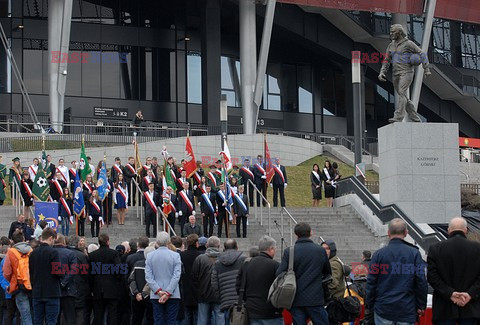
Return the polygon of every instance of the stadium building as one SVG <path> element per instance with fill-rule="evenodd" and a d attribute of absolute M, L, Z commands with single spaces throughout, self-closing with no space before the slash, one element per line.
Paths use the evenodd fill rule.
<path fill-rule="evenodd" d="M 112 120 L 130 122 L 139 108 L 148 122 L 200 125 L 212 127 L 220 126 L 220 102 L 223 94 L 227 97 L 229 127 L 241 131 L 245 115 L 242 100 L 249 97 L 242 96 L 242 46 L 250 58 L 260 57 L 266 9 L 264 1 L 235 0 L 72 0 L 0 0 L 0 15 L 5 34 L 39 120 L 44 124 L 97 122 Z M 386 51 L 391 21 L 401 21 L 408 28 L 409 38 L 421 44 L 424 28 L 424 14 L 428 1 L 376 0 L 368 7 L 362 7 L 361 1 L 349 1 L 349 7 L 345 8 L 345 1 L 283 0 L 276 4 L 263 89 L 256 130 L 271 129 L 314 134 L 353 135 L 353 99 L 351 79 L 351 51 L 358 50 L 369 54 Z M 480 6 L 477 2 L 437 0 L 428 54 L 433 73 L 423 84 L 418 111 L 426 122 L 458 122 L 461 136 L 480 137 L 480 102 L 478 98 L 480 73 Z M 377 128 L 387 124 L 395 109 L 392 81 L 382 83 L 376 78 L 382 64 L 365 60 L 362 84 L 364 92 L 362 103 L 365 137 L 377 138 Z M 11 120 L 22 123 L 32 120 L 6 51 L 0 52 L 0 122 Z M 256 61 L 249 63 L 255 75 Z M 68 3 L 73 5 L 69 16 Z M 71 30 L 67 18 L 71 16 Z"/>

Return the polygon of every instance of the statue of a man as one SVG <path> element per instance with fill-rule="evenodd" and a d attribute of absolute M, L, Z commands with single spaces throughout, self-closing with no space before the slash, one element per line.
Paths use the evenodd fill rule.
<path fill-rule="evenodd" d="M 386 57 L 384 61 L 378 79 L 383 82 L 386 81 L 386 74 L 390 66 L 393 65 L 392 71 L 393 77 L 393 85 L 398 97 L 393 118 L 388 119 L 390 123 L 398 122 L 402 122 L 406 111 L 410 120 L 414 122 L 421 122 L 414 105 L 408 96 L 408 90 L 414 78 L 414 67 L 422 63 L 426 77 L 431 74 L 427 57 L 415 43 L 407 39 L 406 34 L 401 24 L 393 24 L 390 29 L 390 39 L 392 40 L 387 49 Z"/>

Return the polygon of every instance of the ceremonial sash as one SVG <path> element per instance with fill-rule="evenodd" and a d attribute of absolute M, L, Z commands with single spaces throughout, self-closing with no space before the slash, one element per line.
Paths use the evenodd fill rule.
<path fill-rule="evenodd" d="M 31 190 L 28 184 L 22 180 L 23 181 L 21 181 L 26 192 L 29 197 L 32 198 L 33 195 Z"/>
<path fill-rule="evenodd" d="M 194 209 L 194 207 L 192 203 L 186 194 L 184 190 L 180 192 L 179 193 L 183 200 L 187 205 L 190 211 L 193 211 Z"/>
<path fill-rule="evenodd" d="M 265 174 L 266 173 L 264 169 L 260 164 L 256 163 L 255 166 L 262 174 Z"/>
<path fill-rule="evenodd" d="M 279 174 L 282 179 L 283 183 L 285 183 L 285 179 L 283 173 L 279 167 L 277 166 L 272 167 L 274 168 L 275 172 Z"/>
<path fill-rule="evenodd" d="M 178 178 L 177 181 L 177 182 L 181 187 L 182 188 L 183 188 L 184 180 L 183 182 L 182 178 Z M 188 182 L 186 178 L 185 181 L 186 182 Z"/>
<path fill-rule="evenodd" d="M 215 177 L 212 172 L 209 172 L 207 176 L 208 176 L 208 177 L 212 182 L 213 186 L 215 187 L 217 186 Z"/>
<path fill-rule="evenodd" d="M 89 183 L 85 182 L 84 184 L 87 188 L 90 194 L 91 193 L 93 192 L 93 189 Z"/>
<path fill-rule="evenodd" d="M 225 204 L 227 202 L 225 196 L 222 191 L 218 191 L 217 193 L 219 194 Z"/>
<path fill-rule="evenodd" d="M 149 172 L 147 171 L 151 169 L 152 171 L 153 172 L 153 168 L 149 167 L 145 165 L 143 165 L 143 169 L 144 167 L 145 171 Z M 155 174 L 156 173 L 152 173 L 153 176 L 151 177 L 155 178 Z"/>
<path fill-rule="evenodd" d="M 319 182 L 320 183 L 321 183 L 321 179 L 319 174 L 317 172 L 313 171 L 312 172 L 316 178 Z"/>
<path fill-rule="evenodd" d="M 234 192 L 232 187 L 230 187 L 231 197 L 235 197 L 236 196 L 235 192 Z"/>
<path fill-rule="evenodd" d="M 174 212 L 175 214 L 176 210 L 176 209 L 172 201 L 171 202 L 171 198 L 170 198 L 166 195 L 162 195 L 163 200 L 164 199 L 168 199 L 169 200 L 169 204 L 172 210 L 171 212 Z"/>
<path fill-rule="evenodd" d="M 116 165 L 113 165 L 113 169 L 114 167 L 117 172 L 117 174 L 122 174 L 123 176 L 123 170 L 122 172 L 121 168 Z"/>
<path fill-rule="evenodd" d="M 241 196 L 237 195 L 235 197 L 238 203 L 239 203 L 243 210 L 243 213 L 246 213 L 247 212 L 247 208 L 244 202 L 243 203 L 243 199 L 239 197 Z M 245 195 L 244 193 L 243 195 Z"/>
<path fill-rule="evenodd" d="M 76 175 L 76 169 L 72 168 L 69 169 L 70 173 L 74 176 L 75 179 Z"/>
<path fill-rule="evenodd" d="M 249 168 L 243 167 L 240 169 L 242 170 L 249 175 L 252 179 L 254 178 L 254 174 L 251 172 Z"/>
<path fill-rule="evenodd" d="M 328 180 L 332 183 L 331 184 L 335 189 L 336 187 L 336 185 L 334 180 L 332 180 L 330 174 L 329 176 L 329 172 L 327 168 L 324 168 L 323 171 Z"/>
<path fill-rule="evenodd" d="M 149 191 L 145 191 L 147 192 L 144 192 L 145 197 L 150 206 L 155 213 L 159 212 L 158 211 L 156 206 L 154 202 L 153 203 L 153 199 L 154 198 L 150 197 Z"/>
<path fill-rule="evenodd" d="M 126 165 L 126 166 L 130 171 L 133 175 L 136 175 L 137 174 L 135 168 L 129 164 Z"/>
<path fill-rule="evenodd" d="M 67 202 L 66 202 L 65 198 L 62 197 L 60 200 L 61 203 L 68 215 L 68 216 L 72 216 L 72 214 Z"/>
<path fill-rule="evenodd" d="M 32 166 L 29 166 L 29 168 L 33 173 L 36 177 L 36 172 Z M 37 169 L 38 171 L 38 166 Z"/>
<path fill-rule="evenodd" d="M 229 219 L 232 220 L 232 214 L 231 216 L 230 205 L 229 207 L 228 202 L 225 197 L 225 195 L 221 192 L 223 191 L 218 191 L 218 193 L 222 199 L 224 203 L 228 204 L 225 206 L 226 210 L 229 214 Z"/>
<path fill-rule="evenodd" d="M 145 175 L 144 180 L 147 186 L 152 182 L 150 180 L 149 182 L 147 175 L 146 177 Z M 153 182 L 153 178 L 152 176 L 152 180 Z"/>
<path fill-rule="evenodd" d="M 117 185 L 116 190 L 117 188 L 117 192 L 119 192 L 122 196 L 125 201 L 127 201 L 127 198 L 125 192 L 124 194 L 124 190 L 123 187 L 121 187 Z"/>
<path fill-rule="evenodd" d="M 202 196 L 204 200 L 204 201 L 209 208 L 212 213 L 215 213 L 215 210 L 207 194 L 208 193 L 203 193 Z"/>
<path fill-rule="evenodd" d="M 199 186 L 199 187 L 202 193 L 206 193 L 206 185 L 204 184 L 202 185 Z"/>
<path fill-rule="evenodd" d="M 171 169 L 170 168 L 170 172 L 173 179 L 175 182 L 177 179 L 177 178 L 174 171 Z"/>
<path fill-rule="evenodd" d="M 107 188 L 110 193 L 111 191 L 111 187 L 110 183 L 107 182 Z"/>
<path fill-rule="evenodd" d="M 0 179 L 2 184 L 3 184 L 4 188 L 6 187 L 6 184 L 4 179 L 2 179 L 4 178 Z"/>
<path fill-rule="evenodd" d="M 63 190 L 61 186 L 58 181 L 59 180 L 55 180 L 51 181 L 53 182 L 61 198 L 63 195 Z"/>
<path fill-rule="evenodd" d="M 58 166 L 56 169 L 56 171 L 60 173 L 65 182 L 68 183 L 66 177 L 63 173 L 59 168 Z"/>
<path fill-rule="evenodd" d="M 215 173 L 219 176 L 222 176 L 222 172 L 217 169 L 216 171 L 215 169 Z"/>
<path fill-rule="evenodd" d="M 98 212 L 100 213 L 101 212 L 101 208 L 99 206 L 96 202 L 96 200 L 92 200 L 91 205 L 92 203 L 92 205 L 97 211 Z"/>
<path fill-rule="evenodd" d="M 197 184 L 201 184 L 201 178 L 199 174 L 197 173 L 199 172 L 195 172 L 193 175 L 194 178 Z"/>

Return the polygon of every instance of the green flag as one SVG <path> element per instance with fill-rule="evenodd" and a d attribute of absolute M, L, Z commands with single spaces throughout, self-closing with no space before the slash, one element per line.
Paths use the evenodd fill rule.
<path fill-rule="evenodd" d="M 7 184 L 5 181 L 7 170 L 6 166 L 0 163 L 0 201 L 4 201 L 6 198 L 5 189 L 7 185 Z"/>
<path fill-rule="evenodd" d="M 171 170 L 168 164 L 166 162 L 165 173 L 166 185 L 171 187 L 174 190 L 172 191 L 176 191 L 176 185 L 174 179 L 173 179 Z"/>
<path fill-rule="evenodd" d="M 91 172 L 90 164 L 88 162 L 87 157 L 85 151 L 84 140 L 82 139 L 81 153 L 80 158 L 80 163 L 79 165 L 81 180 L 84 181 L 86 180 L 87 175 L 91 174 L 92 170 Z"/>
<path fill-rule="evenodd" d="M 38 169 L 36 175 L 33 185 L 32 193 L 35 200 L 42 201 L 47 201 L 50 194 L 50 188 L 45 174 L 45 170 L 43 168 L 42 163 L 39 163 Z"/>
<path fill-rule="evenodd" d="M 42 154 L 42 163 L 44 167 L 43 169 L 45 172 L 46 177 L 48 178 L 50 177 L 52 172 L 50 168 L 50 164 L 47 160 L 47 155 L 45 151 L 45 149 L 43 149 Z"/>

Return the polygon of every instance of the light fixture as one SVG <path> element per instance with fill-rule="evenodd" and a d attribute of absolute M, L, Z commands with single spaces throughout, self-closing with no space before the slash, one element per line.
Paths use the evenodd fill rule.
<path fill-rule="evenodd" d="M 187 42 L 191 40 L 191 38 L 187 36 L 183 37 L 185 38 L 181 38 L 176 41 L 179 42 L 183 42 L 181 41 Z"/>
<path fill-rule="evenodd" d="M 15 30 L 13 31 L 19 31 L 24 29 L 24 25 L 19 25 L 13 29 Z"/>

